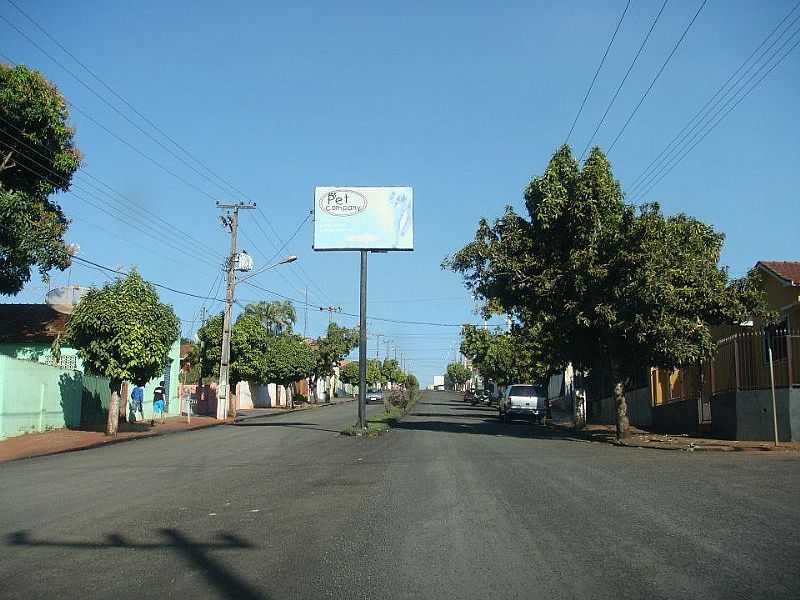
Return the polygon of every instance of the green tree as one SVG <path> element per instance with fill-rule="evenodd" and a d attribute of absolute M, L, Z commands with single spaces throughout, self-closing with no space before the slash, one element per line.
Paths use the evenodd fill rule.
<path fill-rule="evenodd" d="M 285 334 L 270 337 L 264 353 L 264 369 L 263 382 L 274 383 L 286 387 L 300 380 L 307 378 L 314 368 L 315 364 L 314 354 L 308 343 L 300 336 L 292 334 Z"/>
<path fill-rule="evenodd" d="M 171 307 L 160 302 L 154 287 L 134 272 L 126 277 L 89 291 L 81 300 L 67 324 L 67 342 L 76 348 L 87 372 L 109 378 L 112 394 L 106 431 L 108 435 L 117 434 L 121 387 L 123 380 L 141 384 L 162 374 L 166 365 L 170 348 L 179 335 L 179 321 Z"/>
<path fill-rule="evenodd" d="M 69 248 L 63 238 L 69 222 L 59 206 L 49 198 L 53 193 L 68 190 L 73 175 L 80 165 L 81 157 L 74 145 L 74 130 L 68 125 L 69 115 L 65 100 L 55 87 L 38 72 L 21 65 L 14 67 L 0 63 L 0 295 L 17 294 L 30 279 L 32 268 L 36 267 L 44 278 L 50 269 L 66 269 L 70 263 Z"/>
<path fill-rule="evenodd" d="M 548 375 L 547 365 L 541 360 L 541 350 L 536 341 L 516 326 L 511 333 L 493 332 L 473 326 L 464 326 L 461 352 L 471 360 L 475 369 L 486 379 L 503 386 L 515 383 L 544 381 Z"/>
<path fill-rule="evenodd" d="M 259 320 L 266 329 L 273 335 L 280 335 L 284 333 L 291 333 L 297 318 L 296 312 L 293 305 L 290 301 L 273 301 L 271 302 L 261 302 L 249 304 L 245 307 L 244 313 Z"/>
<path fill-rule="evenodd" d="M 197 335 L 201 348 L 201 355 L 200 359 L 201 367 L 201 373 L 203 378 L 213 377 L 218 380 L 221 358 L 222 336 L 223 324 L 224 320 L 222 312 L 209 318 L 198 331 Z"/>
<path fill-rule="evenodd" d="M 405 375 L 402 370 L 398 361 L 392 358 L 386 358 L 381 366 L 381 370 L 384 380 L 391 383 L 401 383 L 404 381 Z"/>
<path fill-rule="evenodd" d="M 231 330 L 231 348 L 230 381 L 232 386 L 241 381 L 255 382 L 262 384 L 278 382 L 269 378 L 270 374 L 268 362 L 272 346 L 283 336 L 273 336 L 256 316 L 245 311 L 236 320 Z"/>
<path fill-rule="evenodd" d="M 409 373 L 405 376 L 404 385 L 409 389 L 419 389 L 419 382 L 414 374 Z"/>
<path fill-rule="evenodd" d="M 457 389 L 465 384 L 470 379 L 471 373 L 469 369 L 459 362 L 454 362 L 447 365 L 446 372 L 447 376 L 454 386 Z"/>
<path fill-rule="evenodd" d="M 464 275 L 469 288 L 487 301 L 487 308 L 498 308 L 513 316 L 530 338 L 537 338 L 539 357 L 549 371 L 562 368 L 570 361 L 578 370 L 605 371 L 612 377 L 617 411 L 617 436 L 625 437 L 627 426 L 626 386 L 643 370 L 652 366 L 668 368 L 694 364 L 711 356 L 715 348 L 710 327 L 733 321 L 759 294 L 746 295 L 718 264 L 724 237 L 702 222 L 682 214 L 666 217 L 655 204 L 638 207 L 625 204 L 621 189 L 604 154 L 596 147 L 581 168 L 568 146 L 563 146 L 553 157 L 542 176 L 533 178 L 525 192 L 528 219 L 509 209 L 492 225 L 482 219 L 474 241 L 444 263 Z"/>
<path fill-rule="evenodd" d="M 355 362 L 349 362 L 340 369 L 340 378 L 343 383 L 358 387 L 359 381 L 359 363 L 354 361 Z"/>
<path fill-rule="evenodd" d="M 314 367 L 309 377 L 310 388 L 316 396 L 317 383 L 319 379 L 332 376 L 336 367 L 343 358 L 349 354 L 351 350 L 357 346 L 359 342 L 358 328 L 348 328 L 342 327 L 335 323 L 329 323 L 326 336 L 319 338 L 313 346 L 313 350 L 315 362 Z"/>
<path fill-rule="evenodd" d="M 386 382 L 382 368 L 381 360 L 375 359 L 370 359 L 367 361 L 366 378 L 366 382 L 369 387 L 375 387 Z"/>

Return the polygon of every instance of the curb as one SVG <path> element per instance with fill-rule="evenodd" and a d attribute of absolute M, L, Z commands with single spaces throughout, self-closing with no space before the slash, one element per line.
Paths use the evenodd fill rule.
<path fill-rule="evenodd" d="M 128 442 L 188 432 L 219 426 L 226 423 L 220 421 L 219 422 L 200 424 L 189 428 L 177 430 L 156 432 L 138 436 L 134 436 L 122 438 L 113 438 L 107 441 L 96 442 L 86 445 L 78 447 L 56 450 L 39 454 L 35 454 L 13 458 L 6 460 L 0 460 L 0 465 L 7 463 L 43 457 L 70 453 L 93 449 Z"/>
<path fill-rule="evenodd" d="M 590 443 L 601 443 L 618 447 L 633 448 L 640 448 L 652 450 L 690 452 L 720 452 L 724 453 L 737 452 L 772 452 L 799 453 L 796 449 L 777 446 L 750 446 L 702 445 L 656 445 L 650 443 L 611 439 L 611 440 L 592 439 L 579 431 L 569 427 L 555 425 L 551 425 L 552 429 L 572 433 L 576 439 Z"/>
<path fill-rule="evenodd" d="M 313 404 L 305 407 L 285 410 L 280 412 L 276 412 L 260 415 L 247 415 L 237 416 L 230 422 L 227 421 L 223 424 L 235 425 L 244 421 L 256 419 L 266 418 L 299 412 L 341 405 L 354 401 L 354 399 L 348 399 L 343 401 L 318 404 Z"/>

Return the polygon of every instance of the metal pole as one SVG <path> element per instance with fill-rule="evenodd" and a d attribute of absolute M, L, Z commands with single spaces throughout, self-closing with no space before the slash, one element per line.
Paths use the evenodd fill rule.
<path fill-rule="evenodd" d="M 303 337 L 305 338 L 307 335 L 308 310 L 308 289 L 309 288 L 305 287 L 305 309 L 304 324 Z"/>
<path fill-rule="evenodd" d="M 227 263 L 227 287 L 223 321 L 223 334 L 218 392 L 217 415 L 217 420 L 224 420 L 227 416 L 229 401 L 229 379 L 231 316 L 235 285 L 235 267 L 238 224 L 238 208 L 233 208 L 231 223 L 231 240 L 230 253 Z"/>
<path fill-rule="evenodd" d="M 777 417 L 776 404 L 775 387 L 773 365 L 773 356 L 771 344 L 771 335 L 768 338 L 768 350 L 770 370 L 771 395 L 772 397 L 772 409 L 774 432 L 774 445 L 777 446 L 779 442 L 778 434 Z"/>
<path fill-rule="evenodd" d="M 361 249 L 360 290 L 360 309 L 359 320 L 360 328 L 359 351 L 359 386 L 358 409 L 358 427 L 362 429 L 366 428 L 366 383 L 367 361 L 367 321 L 366 317 L 367 303 L 367 275 L 368 251 Z"/>

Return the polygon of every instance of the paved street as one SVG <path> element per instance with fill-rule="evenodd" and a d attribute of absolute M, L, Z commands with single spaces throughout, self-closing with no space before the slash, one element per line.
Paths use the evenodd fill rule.
<path fill-rule="evenodd" d="M 428 393 L 400 427 L 375 440 L 339 436 L 337 431 L 354 420 L 355 404 L 253 420 L 239 426 L 223 426 L 57 456 L 0 464 L 0 595 L 4 598 L 85 597 L 266 598 L 800 598 L 800 458 L 776 453 L 692 453 L 629 449 L 571 440 L 523 423 L 502 426 L 491 410 L 462 404 L 454 393 Z"/>

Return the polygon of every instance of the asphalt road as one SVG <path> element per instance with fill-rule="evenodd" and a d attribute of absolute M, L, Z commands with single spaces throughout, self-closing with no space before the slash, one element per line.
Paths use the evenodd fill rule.
<path fill-rule="evenodd" d="M 354 420 L 355 404 L 247 421 L 245 426 L 226 426 L 125 443 L 109 447 L 0 465 L 0 594 L 3 598 L 386 598 L 721 598 L 800 598 L 800 458 L 774 453 L 689 453 L 623 448 L 571 440 L 523 423 L 500 425 L 491 410 L 465 405 L 449 393 L 428 393 L 400 427 L 376 439 L 343 438 L 337 431 Z"/>

